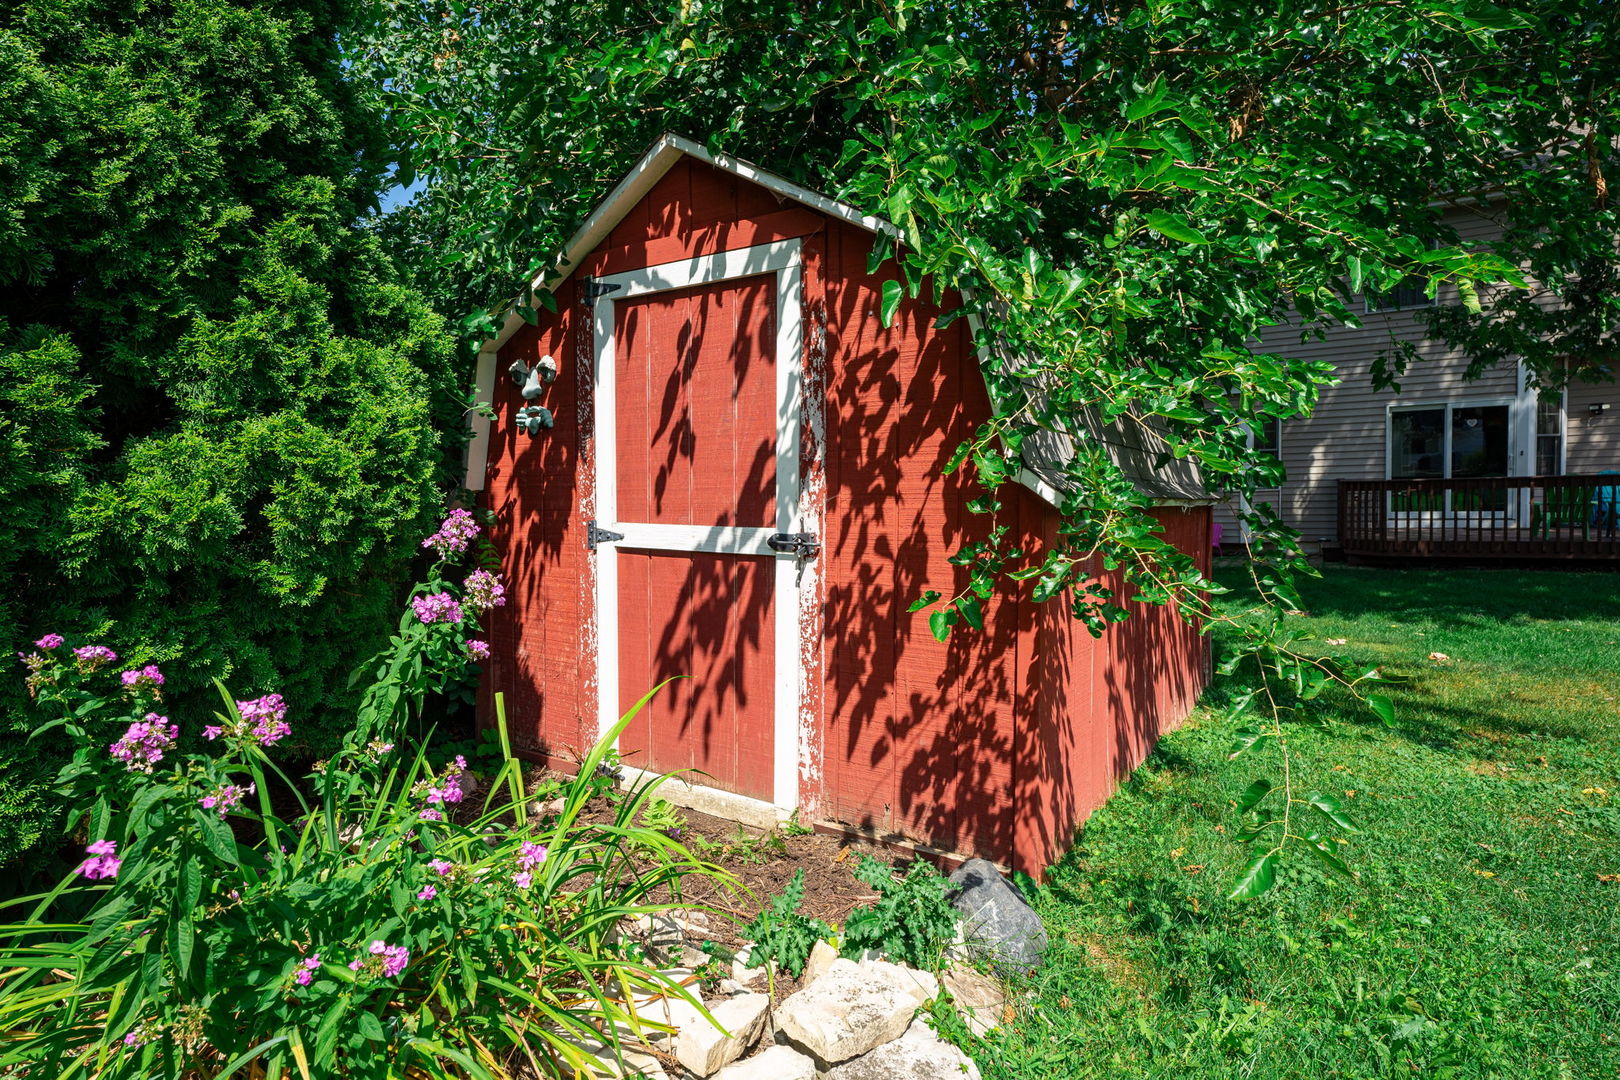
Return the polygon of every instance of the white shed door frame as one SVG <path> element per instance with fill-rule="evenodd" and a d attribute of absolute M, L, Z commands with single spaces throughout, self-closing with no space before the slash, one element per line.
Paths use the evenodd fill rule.
<path fill-rule="evenodd" d="M 774 656 L 773 804 L 781 809 L 797 808 L 799 795 L 800 708 L 804 693 L 800 589 L 811 584 L 796 555 L 773 550 L 768 543 L 775 534 L 804 532 L 800 470 L 804 335 L 801 240 L 791 239 L 594 278 L 595 283 L 610 289 L 597 297 L 593 307 L 595 474 L 595 516 L 598 529 L 623 534 L 623 539 L 597 544 L 595 609 L 599 730 L 605 734 L 621 717 L 619 674 L 618 562 L 614 548 L 774 556 Z M 616 353 L 615 348 L 616 302 L 671 290 L 774 273 L 776 281 L 775 389 L 776 393 L 776 528 L 659 524 L 619 521 L 617 501 Z"/>

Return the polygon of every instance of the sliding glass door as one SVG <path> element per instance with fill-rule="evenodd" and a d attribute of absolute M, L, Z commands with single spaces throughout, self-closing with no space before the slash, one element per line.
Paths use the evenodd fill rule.
<path fill-rule="evenodd" d="M 1466 479 L 1508 476 L 1512 458 L 1510 401 L 1430 405 L 1391 409 L 1389 416 L 1389 467 L 1391 479 Z M 1508 506 L 1506 490 L 1446 489 L 1391 493 L 1390 513 L 1454 518 L 1459 515 L 1505 517 Z"/>

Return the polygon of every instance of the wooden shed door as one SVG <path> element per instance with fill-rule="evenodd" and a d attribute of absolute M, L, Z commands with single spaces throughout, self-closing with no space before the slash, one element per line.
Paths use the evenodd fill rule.
<path fill-rule="evenodd" d="M 598 278 L 584 283 L 594 299 L 595 374 L 597 634 L 599 718 L 604 730 L 653 686 L 675 676 L 688 676 L 662 691 L 622 734 L 619 749 L 627 766 L 654 771 L 699 770 L 694 781 L 787 808 L 796 805 L 801 661 L 800 588 L 804 580 L 799 491 L 802 330 L 799 241 L 788 241 Z"/>

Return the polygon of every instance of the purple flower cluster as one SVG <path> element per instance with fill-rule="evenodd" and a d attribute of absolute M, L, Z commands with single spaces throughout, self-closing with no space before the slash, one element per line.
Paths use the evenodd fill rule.
<path fill-rule="evenodd" d="M 90 880 L 111 879 L 117 876 L 123 859 L 116 857 L 116 842 L 109 840 L 102 840 L 90 844 L 86 849 L 87 855 L 91 856 L 78 867 L 77 872 Z"/>
<path fill-rule="evenodd" d="M 447 592 L 440 592 L 426 596 L 414 598 L 411 602 L 417 618 L 424 624 L 442 622 L 458 624 L 463 621 L 463 612 L 460 604 Z"/>
<path fill-rule="evenodd" d="M 463 585 L 464 598 L 467 605 L 476 614 L 500 606 L 504 606 L 506 602 L 506 591 L 500 575 L 481 568 L 466 575 Z"/>
<path fill-rule="evenodd" d="M 165 752 L 174 747 L 178 734 L 178 726 L 169 722 L 167 717 L 148 712 L 142 721 L 131 723 L 123 737 L 108 747 L 110 756 L 124 763 L 130 771 L 151 773 L 155 764 L 162 760 Z"/>
<path fill-rule="evenodd" d="M 427 884 L 417 893 L 417 899 L 427 901 L 434 899 L 437 893 L 437 887 L 432 884 Z"/>
<path fill-rule="evenodd" d="M 233 784 L 223 784 L 211 793 L 200 798 L 199 803 L 206 809 L 215 809 L 222 820 L 230 811 L 240 804 L 245 795 L 253 794 L 256 790 L 256 784 L 250 783 L 244 787 Z"/>
<path fill-rule="evenodd" d="M 203 728 L 203 735 L 211 741 L 227 735 L 233 738 L 247 738 L 261 746 L 269 746 L 291 733 L 290 725 L 283 719 L 288 708 L 281 695 L 272 693 L 252 700 L 239 700 L 235 702 L 241 721 L 232 723 L 229 728 L 218 725 L 208 725 Z"/>
<path fill-rule="evenodd" d="M 307 986 L 311 983 L 314 971 L 318 970 L 321 965 L 320 957 L 318 953 L 303 960 L 294 978 L 295 982 L 301 986 Z"/>
<path fill-rule="evenodd" d="M 513 883 L 520 889 L 528 889 L 532 883 L 533 872 L 545 861 L 548 851 L 547 846 L 525 840 L 520 847 L 517 863 L 519 868 L 512 876 Z"/>
<path fill-rule="evenodd" d="M 448 875 L 453 868 L 455 864 L 450 861 L 441 858 L 432 860 L 428 865 L 433 871 L 442 877 Z"/>
<path fill-rule="evenodd" d="M 262 746 L 269 746 L 290 733 L 291 729 L 284 719 L 287 707 L 281 695 L 272 693 L 253 700 L 235 702 L 245 724 L 251 725 L 250 736 Z"/>
<path fill-rule="evenodd" d="M 115 663 L 118 658 L 116 653 L 109 648 L 99 645 L 88 645 L 73 650 L 75 656 L 79 662 L 81 669 L 87 672 L 95 670 L 103 664 Z"/>
<path fill-rule="evenodd" d="M 381 958 L 381 974 L 387 977 L 393 977 L 399 975 L 409 963 L 409 950 L 403 946 L 390 946 L 381 940 L 372 940 L 368 950 L 370 954 Z M 366 957 L 360 956 L 348 965 L 351 970 L 359 971 L 366 966 Z"/>
<path fill-rule="evenodd" d="M 481 661 L 490 659 L 491 652 L 489 644 L 481 639 L 466 639 L 465 648 L 469 656 L 475 660 Z"/>
<path fill-rule="evenodd" d="M 34 643 L 36 647 L 41 649 L 50 650 L 57 648 L 64 644 L 64 638 L 59 634 L 53 633 L 49 633 Z"/>
<path fill-rule="evenodd" d="M 467 766 L 464 756 L 458 754 L 454 760 L 435 781 L 422 781 L 415 787 L 414 794 L 425 798 L 427 805 L 420 813 L 420 819 L 430 821 L 440 821 L 444 819 L 443 806 L 460 803 L 465 797 L 463 779 Z"/>
<path fill-rule="evenodd" d="M 459 508 L 452 511 L 442 523 L 438 531 L 426 538 L 421 547 L 434 549 L 442 560 L 453 554 L 464 552 L 470 542 L 481 530 L 470 512 Z"/>
<path fill-rule="evenodd" d="M 154 693 L 165 684 L 165 679 L 158 666 L 149 664 L 140 669 L 133 669 L 122 672 L 120 678 L 124 687 L 130 690 L 151 689 Z"/>

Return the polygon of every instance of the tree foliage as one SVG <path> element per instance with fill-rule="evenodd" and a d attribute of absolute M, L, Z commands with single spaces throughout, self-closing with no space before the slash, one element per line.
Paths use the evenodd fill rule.
<path fill-rule="evenodd" d="M 595 202 L 654 137 L 669 130 L 702 140 L 894 221 L 904 240 L 877 254 L 888 277 L 885 308 L 929 279 L 955 294 L 1019 363 L 986 371 L 995 413 L 955 458 L 993 492 L 975 505 L 991 515 L 1023 440 L 1086 409 L 1142 427 L 1166 457 L 1192 457 L 1215 489 L 1240 495 L 1276 485 L 1278 464 L 1246 449 L 1250 423 L 1307 414 L 1334 373 L 1323 363 L 1256 352 L 1261 329 L 1291 319 L 1312 332 L 1356 322 L 1360 296 L 1412 280 L 1456 287 L 1465 304 L 1454 330 L 1491 342 L 1513 339 L 1478 327 L 1481 288 L 1499 291 L 1494 317 L 1547 330 L 1543 307 L 1520 302 L 1527 280 L 1566 298 L 1592 293 L 1588 310 L 1608 334 L 1616 225 L 1604 192 L 1615 154 L 1614 7 L 1598 0 L 1236 4 L 1191 0 L 1077 0 L 1064 4 L 986 0 L 645 0 L 633 3 L 386 0 L 373 35 L 350 41 L 357 71 L 368 72 L 403 166 L 399 180 L 424 183 L 418 199 L 392 221 L 400 248 L 473 339 L 491 332 L 508 304 L 542 303 L 524 291 Z M 1081 443 L 1060 541 L 1031 560 L 993 526 L 958 555 L 957 594 L 921 597 L 936 635 L 977 623 L 981 597 L 1008 583 L 1069 607 L 1097 633 L 1124 612 L 1093 580 L 1098 560 L 1124 570 L 1134 595 L 1213 619 L 1196 567 L 1157 536 L 1146 499 L 1095 444 Z M 1282 627 L 1280 611 L 1299 606 L 1290 578 L 1307 569 L 1290 530 L 1262 503 L 1248 515 L 1266 564 L 1255 574 L 1265 605 L 1244 619 L 1246 646 L 1282 688 L 1259 696 L 1287 711 L 1334 678 L 1354 686 L 1370 678 L 1302 653 Z M 1436 202 L 1473 196 L 1536 207 L 1497 249 L 1465 249 L 1441 222 Z M 1513 349 L 1545 367 L 1552 357 L 1525 337 Z"/>
<path fill-rule="evenodd" d="M 103 636 L 133 663 L 185 659 L 178 709 L 216 677 L 248 691 L 275 686 L 312 716 L 350 701 L 345 679 L 357 661 L 386 640 L 412 536 L 432 511 L 444 452 L 433 413 L 453 406 L 445 326 L 400 277 L 362 221 L 373 205 L 384 166 L 379 129 L 344 80 L 334 36 L 352 25 L 352 10 L 331 0 L 235 3 L 224 0 L 26 0 L 0 18 L 0 279 L 0 486 L 8 511 L 0 525 L 0 623 L 14 650 L 46 630 Z M 33 776 L 40 742 L 1 763 L 10 797 Z M 32 833 L 0 824 L 0 862 Z M 310 741 L 328 748 L 334 730 L 315 727 Z"/>

